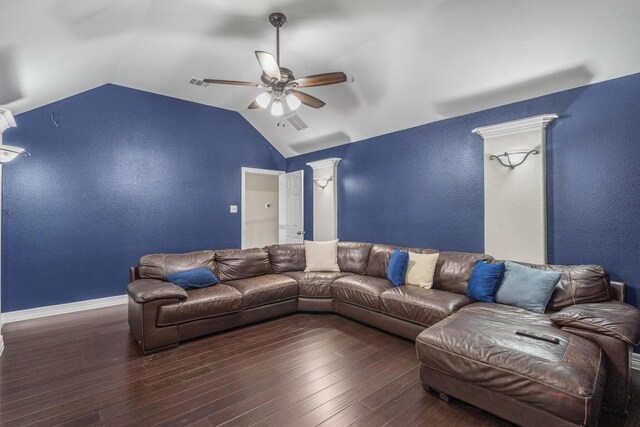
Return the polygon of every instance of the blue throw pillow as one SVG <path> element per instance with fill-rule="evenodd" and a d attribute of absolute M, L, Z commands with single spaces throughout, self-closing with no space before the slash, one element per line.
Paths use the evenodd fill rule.
<path fill-rule="evenodd" d="M 191 289 L 202 288 L 217 284 L 219 283 L 219 280 L 211 270 L 207 268 L 198 268 L 172 273 L 166 276 L 167 281 L 169 281 L 187 290 Z"/>
<path fill-rule="evenodd" d="M 394 287 L 398 287 L 403 285 L 405 280 L 405 276 L 407 271 L 409 259 L 409 253 L 398 250 L 394 250 L 391 254 L 387 269 L 387 279 L 393 283 Z"/>
<path fill-rule="evenodd" d="M 505 269 L 504 278 L 496 294 L 496 302 L 526 309 L 538 313 L 544 313 L 547 305 L 558 282 L 561 276 L 560 272 L 545 271 L 527 267 L 513 262 L 507 261 L 505 264 Z"/>
<path fill-rule="evenodd" d="M 467 296 L 477 301 L 495 303 L 495 294 L 502 279 L 505 269 L 504 263 L 499 263 L 489 264 L 481 260 L 476 263 L 468 283 Z"/>

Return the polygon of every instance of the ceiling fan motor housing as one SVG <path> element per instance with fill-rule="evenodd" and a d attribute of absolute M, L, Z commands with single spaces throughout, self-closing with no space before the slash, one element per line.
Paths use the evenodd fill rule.
<path fill-rule="evenodd" d="M 296 79 L 292 71 L 286 68 L 280 66 L 281 78 L 281 82 L 277 83 L 277 85 L 283 86 L 289 82 L 290 82 Z M 267 86 L 272 85 L 272 78 L 263 73 L 261 77 L 262 82 L 266 84 Z"/>
<path fill-rule="evenodd" d="M 285 24 L 287 20 L 286 16 L 282 13 L 278 12 L 274 12 L 269 15 L 269 20 L 272 25 L 277 28 L 281 27 Z"/>

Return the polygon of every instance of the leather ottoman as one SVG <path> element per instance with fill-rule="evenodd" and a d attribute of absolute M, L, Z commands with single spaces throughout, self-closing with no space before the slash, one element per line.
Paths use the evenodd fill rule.
<path fill-rule="evenodd" d="M 417 337 L 416 346 L 421 366 L 420 376 L 424 388 L 440 392 L 442 397 L 452 396 L 517 424 L 526 426 L 555 425 L 597 425 L 605 382 L 604 360 L 600 348 L 590 341 L 551 326 L 548 317 L 495 303 L 490 310 L 487 304 L 474 304 L 428 328 Z"/>

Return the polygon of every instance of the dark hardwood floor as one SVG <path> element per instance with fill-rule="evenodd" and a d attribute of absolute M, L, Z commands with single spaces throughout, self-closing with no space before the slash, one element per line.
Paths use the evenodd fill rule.
<path fill-rule="evenodd" d="M 0 425 L 5 426 L 126 426 L 185 425 L 203 427 L 220 425 L 273 427 L 288 426 L 383 426 L 435 425 L 440 426 L 510 425 L 491 415 L 458 401 L 447 404 L 422 389 L 418 379 L 418 366 L 413 343 L 334 315 L 298 314 L 191 341 L 173 349 L 147 356 L 141 355 L 128 331 L 125 305 L 92 311 L 8 324 L 3 327 L 6 349 L 0 360 Z M 640 376 L 637 372 L 634 378 L 635 395 L 630 416 L 626 419 L 604 415 L 600 425 L 632 426 L 640 423 Z"/>

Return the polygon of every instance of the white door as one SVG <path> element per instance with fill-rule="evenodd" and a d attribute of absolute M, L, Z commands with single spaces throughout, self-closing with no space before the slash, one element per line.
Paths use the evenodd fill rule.
<path fill-rule="evenodd" d="M 279 241 L 281 244 L 290 243 L 303 243 L 304 235 L 303 180 L 303 170 L 280 175 L 279 178 L 280 193 L 279 214 Z"/>

